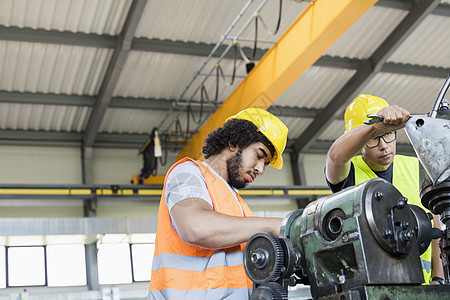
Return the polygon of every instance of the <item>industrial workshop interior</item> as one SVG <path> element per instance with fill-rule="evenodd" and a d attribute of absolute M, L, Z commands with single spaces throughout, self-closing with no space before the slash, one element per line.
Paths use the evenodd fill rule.
<path fill-rule="evenodd" d="M 202 145 L 208 133 L 223 125 L 226 119 L 247 108 L 258 108 L 276 115 L 288 128 L 283 169 L 266 166 L 264 174 L 239 192 L 255 216 L 284 218 L 279 239 L 261 232 L 249 241 L 244 252 L 244 266 L 253 286 L 253 299 L 448 299 L 450 295 L 449 271 L 450 235 L 446 225 L 450 220 L 450 115 L 448 107 L 450 76 L 450 0 L 189 0 L 0 0 L 0 300 L 83 299 L 148 299 L 159 207 L 166 172 L 183 156 L 202 161 Z M 327 185 L 324 172 L 327 153 L 334 141 L 344 133 L 344 110 L 360 94 L 376 95 L 411 112 L 411 120 L 396 135 L 397 154 L 417 157 L 420 163 L 422 204 L 439 217 L 441 230 L 433 230 L 425 210 L 403 209 L 405 202 L 380 205 L 383 194 L 403 199 L 393 185 L 375 180 L 334 196 Z M 423 285 L 413 276 L 390 276 L 420 263 L 422 238 L 427 245 L 439 237 L 444 276 L 442 285 Z"/>

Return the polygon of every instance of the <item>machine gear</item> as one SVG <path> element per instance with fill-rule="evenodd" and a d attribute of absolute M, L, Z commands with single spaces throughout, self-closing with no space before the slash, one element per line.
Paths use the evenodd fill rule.
<path fill-rule="evenodd" d="M 245 270 L 250 279 L 257 284 L 261 284 L 276 280 L 281 274 L 284 263 L 284 253 L 281 241 L 271 234 L 266 232 L 262 232 L 254 235 L 247 243 L 245 250 L 244 264 Z"/>
<path fill-rule="evenodd" d="M 252 294 L 250 299 L 253 300 L 288 300 L 288 295 L 286 291 L 282 289 L 282 288 L 278 283 L 272 282 L 268 282 L 268 283 L 261 285 L 254 290 Z"/>

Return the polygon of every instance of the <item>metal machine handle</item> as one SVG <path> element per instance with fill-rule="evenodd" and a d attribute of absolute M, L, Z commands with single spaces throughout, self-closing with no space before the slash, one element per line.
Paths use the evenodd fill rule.
<path fill-rule="evenodd" d="M 437 110 L 438 110 L 441 103 L 450 85 L 450 74 L 449 74 L 440 91 L 437 98 L 429 117 L 436 118 L 437 114 Z"/>

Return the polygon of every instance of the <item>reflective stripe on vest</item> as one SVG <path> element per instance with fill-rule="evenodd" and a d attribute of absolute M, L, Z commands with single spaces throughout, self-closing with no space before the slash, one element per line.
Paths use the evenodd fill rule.
<path fill-rule="evenodd" d="M 241 288 L 239 289 L 235 289 L 229 294 L 229 290 L 219 289 L 193 290 L 183 291 L 175 289 L 168 289 L 151 293 L 148 294 L 147 300 L 163 300 L 172 299 L 193 300 L 206 299 L 204 300 L 213 299 L 241 300 L 250 298 L 248 288 Z"/>
<path fill-rule="evenodd" d="M 423 209 L 428 213 L 430 211 L 422 206 L 420 195 L 419 170 L 419 163 L 417 158 L 400 155 L 395 155 L 393 169 L 393 179 L 392 179 L 394 187 L 398 189 L 402 195 L 408 199 L 408 203 L 411 204 L 416 205 Z M 351 160 L 355 168 L 355 186 L 373 178 L 377 178 L 377 176 L 364 161 L 361 156 L 355 156 Z M 431 283 L 431 242 L 426 251 L 420 256 L 425 281 L 425 285 Z"/>
<path fill-rule="evenodd" d="M 220 266 L 223 266 L 223 261 L 226 260 L 227 262 L 227 266 L 232 267 L 242 265 L 242 251 L 239 249 L 236 251 L 226 253 L 224 250 L 215 251 L 213 255 L 209 257 L 196 257 L 184 255 L 179 255 L 168 253 L 161 253 L 153 260 L 152 269 L 156 271 L 164 267 L 169 268 L 175 268 L 181 270 L 203 271 L 208 268 L 212 268 Z"/>
<path fill-rule="evenodd" d="M 246 243 L 229 248 L 214 250 L 206 249 L 184 243 L 171 225 L 170 215 L 165 200 L 165 183 L 159 207 L 157 232 L 151 279 L 148 298 L 153 299 L 202 299 L 248 299 L 253 283 L 248 279 L 243 266 L 243 252 Z M 166 179 L 174 167 L 187 161 L 194 162 L 200 169 L 205 180 L 208 191 L 212 201 L 214 211 L 233 216 L 252 216 L 251 211 L 242 199 L 234 190 L 230 190 L 226 184 L 212 171 L 202 163 L 185 158 L 173 165 L 166 175 Z"/>

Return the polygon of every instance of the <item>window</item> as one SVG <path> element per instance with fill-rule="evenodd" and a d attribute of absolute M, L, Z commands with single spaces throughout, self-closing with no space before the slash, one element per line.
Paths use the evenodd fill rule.
<path fill-rule="evenodd" d="M 6 273 L 5 252 L 5 248 L 4 246 L 0 246 L 0 288 L 5 288 L 6 286 Z"/>
<path fill-rule="evenodd" d="M 38 286 L 60 287 L 67 286 L 82 286 L 87 284 L 86 249 L 85 244 L 63 244 L 59 245 L 35 246 L 0 246 L 0 288 L 15 287 Z M 138 243 L 134 244 L 109 242 L 109 243 L 97 243 L 97 256 L 99 284 L 124 284 L 136 281 L 149 281 L 151 277 L 152 262 L 154 254 L 155 244 L 151 243 Z"/>
<path fill-rule="evenodd" d="M 85 251 L 84 245 L 78 244 L 71 245 L 47 245 L 47 260 L 48 282 L 48 286 L 75 286 L 86 285 L 86 274 Z"/>
<path fill-rule="evenodd" d="M 98 258 L 98 266 L 99 284 L 109 284 L 132 283 L 131 268 L 130 245 L 123 243 L 119 243 L 117 244 L 100 244 L 98 247 L 97 260 Z"/>
<path fill-rule="evenodd" d="M 44 247 L 40 246 L 41 247 L 11 247 L 7 248 L 8 254 L 8 286 L 24 286 L 45 285 L 45 270 Z"/>
<path fill-rule="evenodd" d="M 152 262 L 154 254 L 155 244 L 132 244 L 132 255 L 133 269 L 134 281 L 149 281 L 151 278 L 151 274 Z"/>

